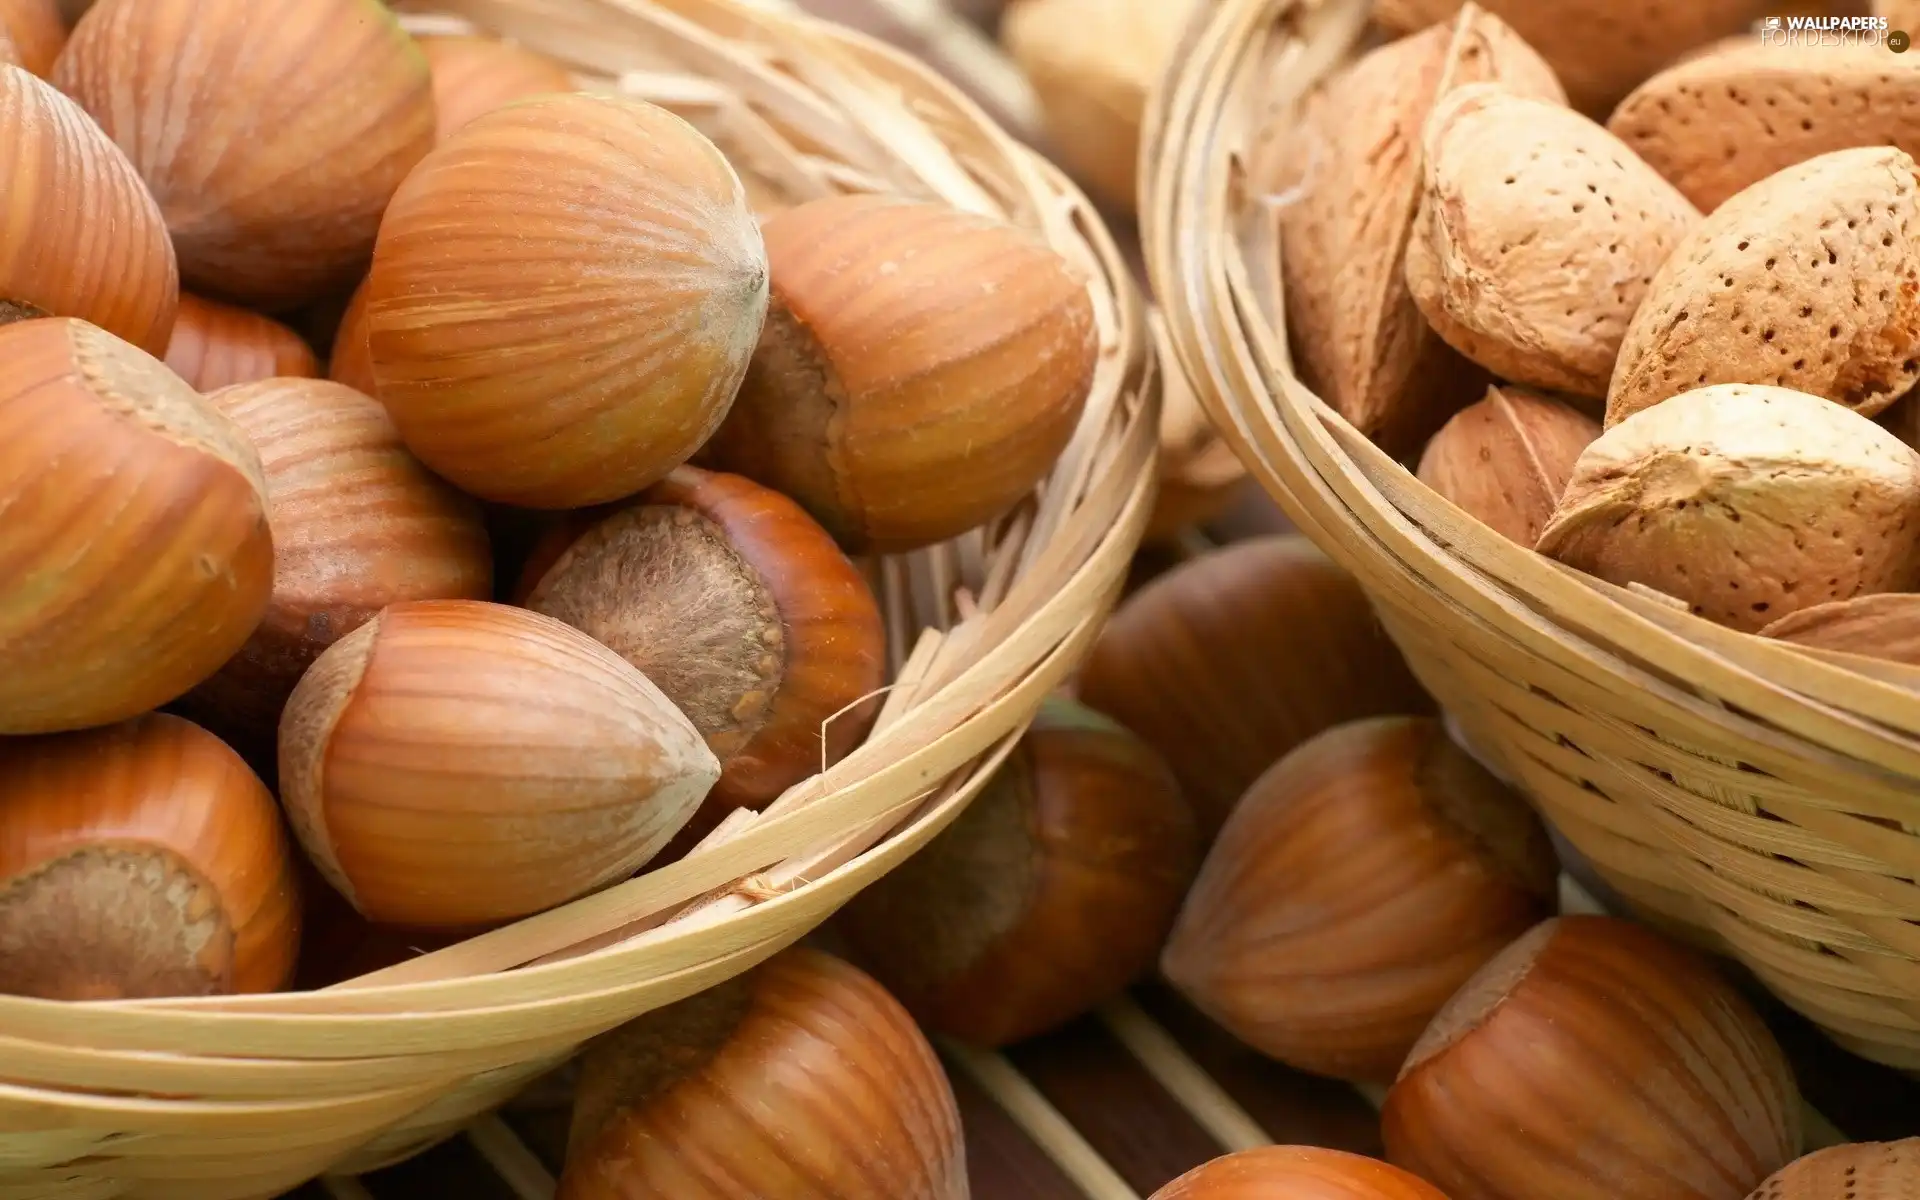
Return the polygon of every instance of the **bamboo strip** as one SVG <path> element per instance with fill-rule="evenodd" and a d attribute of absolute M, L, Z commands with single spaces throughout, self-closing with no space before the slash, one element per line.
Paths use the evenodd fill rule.
<path fill-rule="evenodd" d="M 489 1115 L 474 1123 L 466 1132 L 467 1140 L 513 1191 L 518 1200 L 552 1200 L 557 1186 L 555 1179 L 515 1132 L 496 1116 Z"/>
<path fill-rule="evenodd" d="M 1475 732 L 1497 759 L 1520 768 L 1530 792 L 1644 911 L 1723 944 L 1783 998 L 1852 1050 L 1905 1070 L 1920 1062 L 1920 939 L 1884 909 L 1913 876 L 1914 850 L 1882 835 L 1920 831 L 1920 692 L 1879 668 L 1816 655 L 1699 620 L 1654 597 L 1580 578 L 1495 535 L 1434 494 L 1339 416 L 1301 381 L 1289 354 L 1284 294 L 1274 286 L 1278 249 L 1259 159 L 1298 125 L 1299 100 L 1354 53 L 1372 5 L 1363 0 L 1216 0 L 1196 7 L 1174 69 L 1156 92 L 1144 130 L 1142 232 L 1174 354 L 1216 426 L 1295 523 L 1360 579 L 1423 680 L 1482 717 Z M 1796 840 L 1824 859 L 1858 853 L 1872 860 L 1845 878 L 1786 845 Z M 1567 753 L 1529 763 L 1522 749 L 1541 738 Z M 1491 702 L 1508 690 L 1523 697 L 1524 710 Z"/>
<path fill-rule="evenodd" d="M 1852 1140 L 1821 1112 L 1802 1100 L 1803 1154 L 1850 1143 Z"/>
<path fill-rule="evenodd" d="M 1124 997 L 1105 1006 L 1099 1013 L 1101 1021 L 1154 1079 L 1228 1152 L 1239 1152 L 1273 1144 L 1274 1140 L 1230 1095 L 1187 1054 L 1177 1041 L 1130 999 Z"/>
<path fill-rule="evenodd" d="M 321 1181 L 321 1185 L 333 1200 L 376 1200 L 373 1195 L 356 1177 L 342 1176 L 328 1176 Z"/>
<path fill-rule="evenodd" d="M 1571 875 L 1561 874 L 1558 885 L 1560 912 L 1565 915 L 1608 915 L 1607 909 L 1576 880 Z"/>
<path fill-rule="evenodd" d="M 1065 1118 L 1004 1056 L 944 1041 L 939 1045 L 942 1054 L 983 1089 L 1060 1168 L 1090 1200 L 1141 1200 L 1138 1195 Z"/>

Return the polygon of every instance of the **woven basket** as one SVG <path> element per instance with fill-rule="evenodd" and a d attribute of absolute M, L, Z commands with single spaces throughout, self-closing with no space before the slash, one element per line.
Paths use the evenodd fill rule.
<path fill-rule="evenodd" d="M 365 1171 L 404 1158 L 471 1123 L 601 1032 L 737 974 L 797 940 L 944 827 L 979 789 L 1045 698 L 1076 666 L 1117 595 L 1151 506 L 1159 398 L 1143 311 L 1120 256 L 1086 203 L 1054 170 L 1002 134 L 957 92 L 893 50 L 804 17 L 757 11 L 734 0 L 435 0 L 436 12 L 518 40 L 572 65 L 587 86 L 643 96 L 685 115 L 727 151 L 763 208 L 849 189 L 935 196 L 1032 227 L 1088 274 L 1103 350 L 1083 425 L 1033 502 L 998 524 L 946 546 L 876 565 L 891 642 L 892 680 L 876 730 L 859 750 L 758 813 L 732 818 L 686 858 L 563 908 L 320 993 L 81 1004 L 0 999 L 0 1200 L 229 1200 L 276 1195 L 319 1173 Z"/>
<path fill-rule="evenodd" d="M 1848 656 L 1801 650 L 1694 619 L 1656 595 L 1609 587 L 1509 543 L 1434 494 L 1341 419 L 1295 377 L 1286 342 L 1272 198 L 1251 194 L 1245 168 L 1265 138 L 1289 125 L 1300 97 L 1365 43 L 1369 6 L 1362 0 L 1209 0 L 1188 27 L 1181 58 L 1154 102 L 1144 157 L 1143 220 L 1151 275 L 1168 320 L 1172 352 L 1225 436 L 1302 530 L 1358 576 L 1414 668 L 1492 765 L 1520 784 L 1616 890 L 1643 914 L 1745 963 L 1765 984 L 1852 1050 L 1895 1066 L 1920 1067 L 1920 671 Z"/>

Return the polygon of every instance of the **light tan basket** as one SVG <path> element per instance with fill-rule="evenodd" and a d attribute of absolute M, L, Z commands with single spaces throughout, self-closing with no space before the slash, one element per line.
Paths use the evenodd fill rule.
<path fill-rule="evenodd" d="M 1168 320 L 1174 356 L 1227 438 L 1301 529 L 1360 577 L 1415 670 L 1495 765 L 1519 782 L 1617 890 L 1644 913 L 1743 961 L 1774 991 L 1855 1051 L 1905 1069 L 1920 1067 L 1920 673 L 1869 660 L 1800 650 L 1700 621 L 1651 595 L 1606 586 L 1505 541 L 1437 496 L 1348 425 L 1295 377 L 1285 337 L 1273 199 L 1252 193 L 1245 168 L 1262 139 L 1288 126 L 1301 95 L 1350 57 L 1366 35 L 1366 0 L 1207 0 L 1188 29 L 1180 61 L 1154 101 L 1144 158 L 1143 219 L 1151 275 Z"/>
<path fill-rule="evenodd" d="M 571 64 L 586 85 L 642 96 L 680 112 L 724 147 L 764 207 L 850 189 L 934 196 L 1032 227 L 1088 274 L 1103 350 L 1083 425 L 1033 502 L 999 524 L 947 546 L 878 564 L 892 653 L 892 685 L 874 733 L 859 750 L 758 813 L 733 818 L 687 858 L 564 908 L 323 992 L 235 998 L 79 1004 L 0 999 L 0 1200 L 234 1200 L 275 1195 L 324 1171 L 365 1171 L 407 1156 L 471 1123 L 600 1032 L 735 975 L 798 939 L 945 826 L 986 780 L 1046 696 L 1074 669 L 1115 599 L 1151 507 L 1159 398 L 1141 303 L 1118 253 L 1084 199 L 1052 168 L 1000 132 L 954 89 L 888 47 L 804 18 L 725 0 L 435 0 L 436 12 L 515 39 Z"/>

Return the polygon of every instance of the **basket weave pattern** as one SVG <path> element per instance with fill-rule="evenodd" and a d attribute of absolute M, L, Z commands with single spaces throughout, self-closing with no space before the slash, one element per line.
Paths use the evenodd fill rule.
<path fill-rule="evenodd" d="M 1650 918 L 1741 961 L 1774 991 L 1853 1051 L 1905 1069 L 1920 1069 L 1920 704 L 1920 672 L 1850 656 L 1802 650 L 1708 624 L 1651 595 L 1590 580 L 1505 541 L 1434 494 L 1347 424 L 1295 376 L 1286 341 L 1273 196 L 1257 194 L 1247 171 L 1273 135 L 1288 128 L 1301 96 L 1365 44 L 1366 0 L 1210 0 L 1195 14 L 1180 61 L 1150 112 L 1143 187 L 1149 267 L 1166 312 L 1173 354 L 1225 436 L 1302 529 L 1362 580 L 1388 630 L 1482 755 L 1522 787 L 1619 892 Z"/>
<path fill-rule="evenodd" d="M 728 0 L 438 0 L 399 7 L 423 31 L 477 29 L 511 37 L 572 67 L 586 88 L 642 96 L 683 115 L 727 151 L 761 212 L 841 191 L 884 191 L 939 199 L 1030 227 L 1087 274 L 1103 349 L 1086 415 L 1073 441 L 1032 501 L 1001 522 L 944 546 L 874 564 L 888 629 L 892 672 L 879 721 L 865 745 L 760 812 L 732 818 L 683 860 L 547 914 L 318 993 L 71 1005 L 0 996 L 0 1200 L 238 1200 L 276 1195 L 319 1173 L 371 1171 L 460 1130 L 605 1030 L 740 973 L 807 934 L 856 892 L 934 837 L 981 787 L 1045 698 L 1075 668 L 1117 596 L 1152 505 L 1159 394 L 1143 311 L 1123 261 L 1085 200 L 1050 166 L 1005 136 L 957 92 L 890 48 L 810 20 Z"/>

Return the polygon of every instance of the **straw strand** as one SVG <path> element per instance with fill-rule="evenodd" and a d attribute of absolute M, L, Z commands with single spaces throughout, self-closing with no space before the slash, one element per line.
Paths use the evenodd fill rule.
<path fill-rule="evenodd" d="M 1273 1137 L 1184 1051 L 1178 1042 L 1130 999 L 1124 998 L 1109 1003 L 1098 1013 L 1103 1024 L 1153 1078 L 1228 1152 L 1239 1152 L 1273 1144 Z"/>
<path fill-rule="evenodd" d="M 512 1129 L 496 1116 L 489 1115 L 474 1123 L 466 1132 L 467 1140 L 513 1191 L 518 1200 L 552 1200 L 556 1190 L 556 1181 L 547 1169 Z"/>
<path fill-rule="evenodd" d="M 1141 1200 L 1131 1188 L 1067 1120 L 1004 1056 L 943 1040 L 940 1046 L 942 1056 L 976 1082 L 1090 1200 Z"/>

